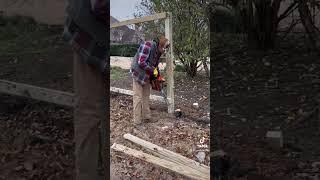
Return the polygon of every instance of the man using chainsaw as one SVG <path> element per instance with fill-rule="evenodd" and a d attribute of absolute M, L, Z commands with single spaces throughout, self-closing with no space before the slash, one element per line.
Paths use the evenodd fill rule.
<path fill-rule="evenodd" d="M 135 126 L 139 126 L 144 122 L 155 122 L 155 119 L 151 119 L 151 115 L 149 103 L 150 91 L 151 88 L 157 90 L 159 89 L 159 81 L 162 80 L 159 72 L 158 63 L 159 65 L 161 55 L 165 53 L 166 49 L 168 49 L 170 44 L 168 39 L 163 36 L 155 40 L 142 42 L 132 62 L 131 69 L 130 71 L 133 79 L 133 109 L 134 122 Z"/>

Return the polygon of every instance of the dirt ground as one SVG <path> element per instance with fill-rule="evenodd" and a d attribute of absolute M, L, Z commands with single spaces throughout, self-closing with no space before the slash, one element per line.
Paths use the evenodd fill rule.
<path fill-rule="evenodd" d="M 71 179 L 74 175 L 74 158 L 73 154 L 74 148 L 73 139 L 73 128 L 72 109 L 62 107 L 46 103 L 1 94 L 0 99 L 1 103 L 0 108 L 0 131 L 2 132 L 0 137 L 0 155 L 1 159 L 0 168 L 0 179 Z M 43 55 L 38 54 L 34 55 L 9 57 L 1 57 L 1 79 L 24 83 L 72 92 L 72 64 L 70 51 L 62 49 L 57 52 L 52 51 Z"/>
<path fill-rule="evenodd" d="M 132 98 L 118 95 L 112 95 L 111 102 L 112 106 L 111 111 L 111 143 L 123 144 L 134 149 L 140 149 L 139 147 L 128 142 L 123 138 L 123 134 L 130 133 L 136 136 L 165 148 L 183 155 L 189 158 L 196 160 L 197 151 L 205 149 L 198 148 L 197 145 L 200 145 L 200 140 L 203 136 L 208 140 L 209 138 L 209 129 L 207 125 L 202 125 L 195 122 L 192 118 L 198 113 L 193 110 L 185 108 L 183 110 L 187 111 L 188 109 L 190 114 L 178 119 L 169 115 L 166 111 L 166 106 L 153 103 L 151 107 L 152 109 L 152 116 L 158 120 L 158 122 L 145 124 L 143 131 L 133 129 L 132 124 Z M 116 174 L 126 178 L 125 179 L 135 178 L 140 179 L 176 179 L 181 177 L 162 169 L 134 158 L 130 158 L 126 155 L 112 151 L 111 155 L 112 157 L 112 164 L 114 165 Z M 207 155 L 204 163 L 208 166 L 209 160 Z M 204 142 L 208 145 L 208 141 Z"/>
<path fill-rule="evenodd" d="M 278 50 L 262 53 L 249 52 L 243 44 L 233 39 L 227 40 L 236 44 L 228 44 L 226 39 L 222 40 L 214 47 L 215 57 L 213 76 L 211 80 L 211 90 L 214 106 L 213 110 L 214 118 L 212 126 L 217 127 L 212 134 L 217 141 L 212 143 L 215 150 L 222 149 L 238 162 L 238 172 L 232 172 L 240 174 L 239 169 L 251 170 L 245 171 L 248 179 L 262 179 L 266 177 L 273 179 L 320 179 L 320 136 L 319 132 L 320 126 L 318 105 L 320 65 L 318 61 L 320 57 L 317 53 L 308 52 L 306 44 L 298 38 L 291 41 L 285 41 Z M 267 132 L 272 130 L 282 131 L 284 138 L 284 147 L 278 150 L 269 147 L 265 137 Z M 236 175 L 231 176 L 236 179 Z"/>
<path fill-rule="evenodd" d="M 157 102 L 151 102 L 152 117 L 159 122 L 145 124 L 143 131 L 134 130 L 132 126 L 133 121 L 132 108 L 132 97 L 116 94 L 111 95 L 111 143 L 119 143 L 135 149 L 141 149 L 123 139 L 123 134 L 130 133 L 143 139 L 151 142 L 160 146 L 181 154 L 187 157 L 198 161 L 196 157 L 199 150 L 198 146 L 201 138 L 203 137 L 209 140 L 209 92 L 209 81 L 201 75 L 196 79 L 188 79 L 181 73 L 177 73 L 175 79 L 176 86 L 175 93 L 175 108 L 181 110 L 183 114 L 181 119 L 167 113 L 167 108 L 165 104 Z M 114 164 L 116 174 L 127 178 L 150 179 L 177 179 L 181 177 L 167 171 L 133 158 L 129 158 L 125 155 L 117 152 L 112 152 L 112 164 Z M 126 89 L 132 90 L 132 78 L 128 76 L 122 76 L 121 80 L 111 81 L 111 86 Z M 209 165 L 209 152 L 206 152 L 205 164 Z M 199 102 L 199 109 L 192 108 L 192 103 Z M 128 70 L 120 70 L 124 74 L 128 74 Z M 156 91 L 151 93 L 159 95 Z M 191 89 L 192 87 L 194 91 L 187 91 Z M 126 164 L 130 164 L 129 169 Z M 204 142 L 208 145 L 208 141 Z"/>
<path fill-rule="evenodd" d="M 0 101 L 0 179 L 10 180 L 23 179 L 30 179 L 34 180 L 41 179 L 72 179 L 74 175 L 74 165 L 73 120 L 72 109 L 46 103 L 0 94 Z M 196 149 L 202 137 L 209 139 L 208 113 L 209 109 L 209 80 L 199 77 L 203 81 L 191 80 L 177 74 L 176 108 L 180 108 L 184 114 L 178 119 L 166 113 L 166 106 L 152 102 L 152 115 L 160 121 L 145 125 L 145 131 L 141 132 L 132 130 L 132 97 L 115 94 L 110 95 L 111 105 L 110 109 L 111 113 L 110 121 L 111 129 L 111 144 L 115 142 L 137 149 L 139 148 L 125 141 L 121 135 L 129 133 L 198 161 L 196 157 L 198 150 L 205 151 L 204 149 Z M 12 38 L 0 35 L 3 44 L 10 44 L 10 47 L 0 46 L 0 79 L 23 83 L 65 91 L 72 92 L 72 51 L 60 38 L 61 28 L 50 31 L 40 28 L 37 33 L 27 36 L 28 29 L 21 36 L 13 33 Z M 166 170 L 127 156 L 121 153 L 112 152 L 112 174 L 121 179 L 137 179 L 141 178 L 148 179 L 176 179 L 182 177 Z M 117 87 L 130 88 L 131 82 L 128 76 L 122 74 L 123 78 L 112 80 L 111 85 Z M 205 152 L 204 164 L 209 165 L 209 152 Z M 191 104 L 196 101 L 200 104 L 200 109 L 194 109 Z M 27 40 L 35 48 L 29 50 Z M 120 86 L 125 84 L 129 86 Z"/>

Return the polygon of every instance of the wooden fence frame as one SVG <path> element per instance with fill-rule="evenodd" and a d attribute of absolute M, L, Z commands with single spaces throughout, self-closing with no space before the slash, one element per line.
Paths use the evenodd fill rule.
<path fill-rule="evenodd" d="M 65 106 L 72 107 L 74 106 L 74 94 L 72 93 L 55 90 L 26 84 L 13 82 L 12 81 L 0 80 L 0 93 L 3 93 L 11 95 L 24 97 L 28 98 L 47 102 Z M 130 24 L 143 23 L 141 22 L 151 21 L 159 19 L 165 19 L 166 27 L 166 36 L 171 41 L 171 46 L 168 54 L 167 55 L 167 71 L 168 75 L 167 82 L 168 82 L 167 95 L 169 104 L 168 109 L 168 113 L 174 113 L 174 108 L 173 79 L 173 60 L 168 59 L 173 59 L 172 44 L 172 17 L 171 13 L 160 13 L 153 15 L 135 19 L 120 22 L 110 25 L 111 28 L 118 27 Z M 111 87 L 110 90 L 112 92 L 120 93 L 128 95 L 132 95 L 132 91 L 128 90 L 124 90 L 117 88 Z M 162 101 L 162 98 L 158 96 L 151 96 L 152 100 Z"/>
<path fill-rule="evenodd" d="M 170 42 L 170 47 L 168 52 L 166 56 L 166 66 L 167 80 L 167 95 L 168 109 L 168 113 L 173 113 L 174 111 L 174 71 L 173 73 L 174 67 L 173 45 L 172 26 L 172 13 L 170 12 L 162 12 L 164 13 L 160 13 L 144 17 L 127 20 L 120 22 L 114 23 L 110 25 L 110 28 L 114 28 L 132 24 L 136 24 L 145 22 L 158 20 L 163 19 L 165 19 L 165 36 Z M 123 93 L 121 94 L 125 94 L 127 93 Z M 154 99 L 158 99 L 158 96 L 157 98 Z M 152 96 L 151 99 L 153 99 Z"/>

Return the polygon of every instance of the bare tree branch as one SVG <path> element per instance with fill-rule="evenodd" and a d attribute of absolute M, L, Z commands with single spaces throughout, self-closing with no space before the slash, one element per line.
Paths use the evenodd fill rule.
<path fill-rule="evenodd" d="M 320 38 L 320 33 L 312 20 L 311 13 L 309 8 L 307 2 L 303 0 L 299 0 L 299 8 L 298 8 L 301 20 L 308 35 L 309 39 L 312 44 L 313 48 L 316 49 L 320 48 L 320 42 L 319 44 Z"/>
<path fill-rule="evenodd" d="M 285 33 L 281 38 L 282 40 L 286 38 L 289 33 L 292 32 L 293 28 L 298 24 L 302 22 L 301 21 L 300 19 L 296 20 L 293 19 L 290 25 L 284 33 Z"/>
<path fill-rule="evenodd" d="M 282 20 L 289 16 L 292 12 L 298 8 L 298 3 L 299 2 L 295 1 L 280 15 L 277 21 L 278 24 L 281 20 Z"/>

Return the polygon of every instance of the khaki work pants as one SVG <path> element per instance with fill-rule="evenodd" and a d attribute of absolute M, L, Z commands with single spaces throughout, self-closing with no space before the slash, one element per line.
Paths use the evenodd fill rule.
<path fill-rule="evenodd" d="M 76 180 L 102 180 L 103 178 L 101 171 L 101 155 L 100 126 L 101 122 L 107 118 L 107 112 L 106 95 L 105 91 L 106 85 L 103 74 L 98 70 L 82 61 L 81 56 L 74 52 L 74 84 L 75 98 L 74 117 L 74 127 L 75 149 L 75 158 Z"/>
<path fill-rule="evenodd" d="M 152 118 L 151 117 L 150 106 L 149 107 L 150 90 L 151 86 L 148 82 L 144 85 L 142 85 L 135 80 L 133 80 L 133 108 L 134 114 L 133 112 L 134 118 L 134 123 L 137 124 L 141 123 L 143 120 Z"/>

